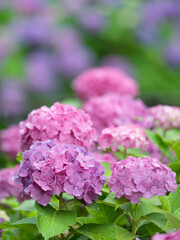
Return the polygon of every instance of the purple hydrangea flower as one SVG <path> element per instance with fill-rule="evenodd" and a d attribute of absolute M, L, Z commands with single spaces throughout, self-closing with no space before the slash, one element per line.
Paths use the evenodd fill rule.
<path fill-rule="evenodd" d="M 27 119 L 20 123 L 20 133 L 21 135 L 20 140 L 20 144 L 22 151 L 26 150 L 36 141 L 44 141 L 48 139 L 57 139 L 58 143 L 70 144 L 74 144 L 81 147 L 85 147 L 86 149 L 90 149 L 94 144 L 96 140 L 96 132 L 92 125 L 89 115 L 84 112 L 84 111 L 70 105 L 61 104 L 57 102 L 49 108 L 45 106 L 41 107 L 40 109 L 34 110 L 29 114 Z"/>
<path fill-rule="evenodd" d="M 98 195 L 101 195 L 101 190 L 106 180 L 104 176 L 104 167 L 89 153 L 84 148 L 80 148 L 74 145 L 63 145 L 55 143 L 55 140 L 48 140 L 45 142 L 35 142 L 31 147 L 31 148 L 23 153 L 23 161 L 20 166 L 20 168 L 15 181 L 23 183 L 24 188 L 24 192 L 28 194 L 40 204 L 46 206 L 54 194 L 58 194 L 65 192 L 76 197 L 78 199 L 84 199 L 88 205 L 89 204 L 97 200 Z"/>
<path fill-rule="evenodd" d="M 15 159 L 18 152 L 20 152 L 19 140 L 20 138 L 20 130 L 18 125 L 13 125 L 7 128 L 8 129 L 2 130 L 0 132 L 0 150 L 8 154 L 10 158 Z"/>
<path fill-rule="evenodd" d="M 144 196 L 144 197 L 148 199 L 156 195 L 161 196 L 165 195 L 167 191 L 173 192 L 177 188 L 177 184 L 175 178 L 176 174 L 168 167 L 160 162 L 158 159 L 154 158 L 147 157 L 141 158 L 129 157 L 111 166 L 112 174 L 108 183 L 109 186 L 112 192 L 116 193 L 116 198 L 120 198 L 124 195 L 125 198 L 129 199 L 132 203 L 136 204 L 139 202 L 140 198 Z"/>
<path fill-rule="evenodd" d="M 100 136 L 99 141 L 100 148 L 103 150 L 107 150 L 105 149 L 110 148 L 113 150 L 111 151 L 117 151 L 120 146 L 122 146 L 126 149 L 131 148 L 139 148 L 143 150 L 145 149 L 148 144 L 147 140 L 146 139 L 146 134 L 142 128 L 138 126 L 132 125 L 128 126 L 126 126 L 112 127 L 103 129 L 103 130 Z"/>
<path fill-rule="evenodd" d="M 160 233 L 155 234 L 152 238 L 152 240 L 176 240 L 180 239 L 180 229 L 179 229 L 175 232 L 173 232 L 171 231 L 165 234 L 158 234 Z"/>
<path fill-rule="evenodd" d="M 25 107 L 26 99 L 24 86 L 19 82 L 11 80 L 7 80 L 5 81 L 4 81 L 1 87 L 0 94 L 0 108 L 4 116 L 16 116 L 21 114 L 24 113 L 25 109 Z"/>

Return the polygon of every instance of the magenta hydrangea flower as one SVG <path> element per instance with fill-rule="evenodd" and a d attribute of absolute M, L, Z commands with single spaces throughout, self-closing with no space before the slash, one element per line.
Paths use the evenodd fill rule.
<path fill-rule="evenodd" d="M 105 128 L 112 126 L 116 127 L 122 125 L 138 124 L 139 125 L 145 128 L 150 128 L 152 125 L 152 118 L 150 113 L 148 109 L 140 99 L 136 100 L 130 97 L 126 96 L 120 96 L 117 94 L 109 94 L 99 97 L 95 97 L 86 102 L 83 106 L 83 108 L 91 117 L 94 126 L 99 133 Z"/>
<path fill-rule="evenodd" d="M 158 159 L 154 158 L 147 157 L 141 158 L 129 157 L 111 166 L 112 174 L 108 183 L 109 186 L 112 192 L 116 193 L 116 198 L 120 198 L 124 195 L 125 198 L 130 199 L 131 203 L 137 204 L 142 196 L 148 199 L 156 195 L 161 196 L 165 195 L 167 191 L 173 192 L 177 188 L 177 184 L 175 178 L 176 174 L 168 167 L 160 162 Z"/>
<path fill-rule="evenodd" d="M 98 195 L 101 195 L 101 190 L 107 178 L 103 176 L 104 172 L 104 167 L 89 153 L 84 148 L 80 148 L 74 145 L 62 145 L 55 142 L 55 140 L 48 140 L 44 142 L 35 142 L 31 147 L 31 148 L 23 153 L 23 162 L 21 163 L 19 171 L 15 180 L 22 183 L 24 187 L 24 192 L 28 194 L 40 204 L 44 206 L 48 204 L 53 194 L 58 194 L 65 192 L 76 197 L 78 199 L 84 199 L 88 205 L 89 204 L 97 200 Z"/>
<path fill-rule="evenodd" d="M 111 148 L 113 152 L 117 151 L 120 146 L 122 146 L 126 149 L 131 148 L 139 148 L 143 150 L 144 150 L 148 143 L 148 142 L 146 139 L 146 134 L 142 128 L 138 126 L 132 125 L 128 126 L 123 126 L 106 128 L 103 130 L 100 136 L 99 141 L 100 148 L 103 150 L 106 150 L 107 148 Z"/>
<path fill-rule="evenodd" d="M 0 132 L 0 150 L 3 152 L 7 153 L 11 159 L 15 159 L 18 152 L 20 152 L 19 140 L 20 138 L 20 130 L 18 125 L 13 125 L 7 128 L 8 129 L 2 130 Z"/>
<path fill-rule="evenodd" d="M 30 113 L 25 121 L 20 123 L 20 133 L 21 135 L 20 140 L 20 144 L 22 151 L 26 150 L 36 141 L 44 141 L 48 139 L 57 139 L 58 143 L 70 144 L 74 144 L 81 147 L 85 147 L 87 149 L 91 148 L 96 140 L 96 132 L 92 125 L 89 115 L 82 110 L 77 109 L 77 108 L 70 105 L 61 104 L 56 102 L 54 105 L 49 108 L 45 106 L 41 107 L 40 109 L 34 110 Z"/>
<path fill-rule="evenodd" d="M 18 165 L 13 168 L 5 168 L 0 171 L 0 199 L 6 198 L 12 196 L 16 197 L 18 200 L 20 202 L 24 200 L 25 194 L 24 196 L 22 189 L 23 191 L 22 185 L 21 183 L 17 184 L 13 181 L 13 178 L 17 171 L 18 171 L 19 167 L 19 165 Z"/>
<path fill-rule="evenodd" d="M 81 99 L 83 100 L 87 100 L 94 96 L 100 96 L 109 93 L 126 94 L 130 95 L 131 96 L 137 96 L 138 92 L 138 86 L 135 80 L 130 77 L 120 70 L 115 68 L 105 67 L 98 67 L 100 68 L 96 68 L 88 70 L 79 75 L 74 81 L 73 83 L 73 87 L 77 96 Z"/>
<path fill-rule="evenodd" d="M 179 229 L 175 232 L 173 232 L 171 231 L 165 234 L 158 234 L 160 233 L 155 234 L 152 238 L 152 240 L 179 240 L 180 238 L 180 229 Z"/>
<path fill-rule="evenodd" d="M 153 126 L 156 127 L 161 127 L 166 130 L 170 129 L 171 128 L 176 128 L 180 129 L 180 109 L 179 107 L 163 105 L 158 105 L 150 108 L 150 112 L 152 113 L 153 117 Z"/>

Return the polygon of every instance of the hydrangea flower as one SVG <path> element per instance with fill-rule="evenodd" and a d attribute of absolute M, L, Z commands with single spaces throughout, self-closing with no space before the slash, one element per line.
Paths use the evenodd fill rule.
<path fill-rule="evenodd" d="M 24 197 L 25 197 L 22 190 L 23 190 L 22 185 L 21 183 L 17 184 L 13 181 L 13 178 L 17 171 L 18 171 L 19 167 L 19 165 L 18 165 L 13 168 L 5 168 L 0 171 L 0 199 L 6 198 L 12 196 L 16 197 L 17 198 L 19 202 L 23 201 Z"/>
<path fill-rule="evenodd" d="M 131 203 L 137 204 L 142 196 L 148 199 L 156 195 L 161 196 L 165 195 L 167 191 L 173 192 L 177 188 L 177 184 L 175 178 L 176 174 L 168 167 L 160 162 L 158 159 L 154 158 L 147 157 L 141 158 L 129 157 L 111 166 L 112 174 L 108 183 L 109 186 L 112 192 L 116 193 L 116 198 L 120 198 L 124 195 L 125 198 L 130 199 Z"/>
<path fill-rule="evenodd" d="M 106 67 L 99 67 L 101 68 L 96 68 L 88 70 L 79 75 L 74 81 L 73 83 L 73 87 L 77 96 L 83 100 L 87 100 L 94 96 L 100 96 L 108 93 L 127 94 L 134 97 L 138 94 L 138 86 L 135 80 L 134 80 L 123 72 L 118 69 L 114 68 Z"/>
<path fill-rule="evenodd" d="M 107 178 L 103 176 L 104 172 L 104 167 L 89 153 L 84 148 L 80 148 L 74 145 L 62 145 L 55 142 L 55 140 L 48 140 L 44 142 L 38 141 L 33 144 L 30 149 L 23 153 L 23 161 L 20 166 L 19 172 L 17 174 L 16 181 L 22 183 L 24 187 L 24 192 L 28 194 L 40 204 L 44 206 L 48 204 L 53 194 L 58 194 L 65 192 L 76 197 L 78 199 L 84 199 L 88 205 L 89 204 L 97 200 L 98 195 L 101 195 L 101 190 Z"/>
<path fill-rule="evenodd" d="M 3 152 L 7 153 L 11 159 L 17 158 L 16 157 L 17 153 L 20 152 L 19 140 L 20 138 L 20 130 L 18 125 L 13 125 L 4 130 L 0 131 L 0 150 Z"/>
<path fill-rule="evenodd" d="M 105 128 L 112 126 L 116 127 L 122 125 L 138 124 L 139 125 L 146 128 L 150 128 L 152 125 L 152 118 L 150 113 L 148 109 L 140 99 L 136 100 L 130 97 L 126 96 L 120 96 L 117 94 L 108 94 L 106 95 L 92 98 L 83 105 L 83 109 L 90 115 L 94 126 L 98 132 L 100 132 Z"/>
<path fill-rule="evenodd" d="M 114 164 L 119 160 L 111 153 L 103 153 L 103 154 L 96 152 L 98 153 L 92 153 L 95 158 L 96 159 L 101 162 L 106 162 L 110 164 Z"/>
<path fill-rule="evenodd" d="M 142 128 L 138 126 L 132 125 L 130 126 L 123 126 L 106 128 L 103 130 L 100 136 L 99 141 L 100 148 L 103 150 L 106 150 L 107 148 L 111 148 L 113 152 L 117 151 L 120 146 L 122 146 L 126 149 L 131 148 L 139 148 L 143 150 L 144 150 L 148 143 L 146 139 L 146 134 Z"/>
<path fill-rule="evenodd" d="M 156 127 L 161 127 L 166 130 L 170 129 L 171 128 L 176 128 L 180 129 L 180 109 L 179 107 L 163 105 L 158 105 L 150 108 L 150 112 L 152 113 L 153 117 L 153 126 Z"/>
<path fill-rule="evenodd" d="M 152 240 L 176 240 L 180 239 L 180 229 L 179 229 L 175 232 L 173 232 L 171 231 L 165 234 L 158 234 L 160 233 L 155 234 L 152 238 Z"/>
<path fill-rule="evenodd" d="M 96 139 L 96 133 L 94 128 L 92 128 L 92 123 L 88 114 L 87 114 L 82 110 L 77 109 L 77 108 L 70 105 L 61 104 L 56 102 L 54 105 L 49 108 L 45 106 L 41 107 L 40 109 L 34 110 L 30 113 L 25 121 L 20 123 L 20 133 L 21 135 L 20 140 L 20 144 L 22 151 L 26 150 L 36 141 L 44 141 L 48 139 L 56 139 L 60 143 L 70 144 L 74 144 L 81 147 L 85 147 L 87 149 L 91 148 L 93 144 Z"/>

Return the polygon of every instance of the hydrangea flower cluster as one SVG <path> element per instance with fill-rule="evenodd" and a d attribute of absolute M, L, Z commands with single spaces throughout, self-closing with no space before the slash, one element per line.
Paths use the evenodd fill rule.
<path fill-rule="evenodd" d="M 176 174 L 168 167 L 160 162 L 158 159 L 154 158 L 147 157 L 141 158 L 129 157 L 111 166 L 112 174 L 108 183 L 109 186 L 112 192 L 116 193 L 116 198 L 120 198 L 124 195 L 125 198 L 130 199 L 131 203 L 137 204 L 142 196 L 148 199 L 156 195 L 161 196 L 165 195 L 167 191 L 173 192 L 177 188 L 177 184 L 175 178 Z"/>
<path fill-rule="evenodd" d="M 128 126 L 123 126 L 106 128 L 103 130 L 100 136 L 99 141 L 100 148 L 103 150 L 106 150 L 107 148 L 111 148 L 113 152 L 117 151 L 120 146 L 122 146 L 126 149 L 131 148 L 139 148 L 143 150 L 144 150 L 148 143 L 146 139 L 146 134 L 142 128 L 138 126 L 132 125 Z"/>
<path fill-rule="evenodd" d="M 9 156 L 9 157 L 13 159 L 16 158 L 17 153 L 20 152 L 19 140 L 20 138 L 20 131 L 19 126 L 15 125 L 13 125 L 4 130 L 0 131 L 0 150 L 3 152 L 7 153 Z"/>
<path fill-rule="evenodd" d="M 120 96 L 117 94 L 105 94 L 107 95 L 92 98 L 83 105 L 83 109 L 90 115 L 95 128 L 99 132 L 100 132 L 105 128 L 112 126 L 128 125 L 133 124 L 137 124 L 146 128 L 150 128 L 152 125 L 152 118 L 150 113 L 148 109 L 140 99 L 136 100 L 130 97 L 126 96 Z"/>
<path fill-rule="evenodd" d="M 101 162 L 106 162 L 110 164 L 114 164 L 119 160 L 111 153 L 105 153 L 101 154 L 97 152 L 98 153 L 92 153 L 95 159 L 96 159 Z"/>
<path fill-rule="evenodd" d="M 84 148 L 80 148 L 74 145 L 62 145 L 55 142 L 55 140 L 48 140 L 44 142 L 37 141 L 33 144 L 30 149 L 23 153 L 23 162 L 21 163 L 19 171 L 16 177 L 16 181 L 22 183 L 24 187 L 24 192 L 28 194 L 40 204 L 44 206 L 48 204 L 53 194 L 58 194 L 65 192 L 76 197 L 78 199 L 84 199 L 88 205 L 89 204 L 97 200 L 98 195 L 101 195 L 101 190 L 107 178 L 103 176 L 104 172 L 104 167 L 89 153 Z"/>
<path fill-rule="evenodd" d="M 138 95 L 138 86 L 135 80 L 134 80 L 123 72 L 118 69 L 109 67 L 99 67 L 101 68 L 96 68 L 88 70 L 79 75 L 74 81 L 73 83 L 73 87 L 77 96 L 81 99 L 83 100 L 87 100 L 94 96 L 100 96 L 109 93 L 127 94 L 133 97 Z"/>
<path fill-rule="evenodd" d="M 70 105 L 61 104 L 57 102 L 49 108 L 45 106 L 41 107 L 40 109 L 34 110 L 29 114 L 26 120 L 20 123 L 20 135 L 21 133 L 20 142 L 20 146 L 23 151 L 29 149 L 32 144 L 36 141 L 44 141 L 48 139 L 57 139 L 58 143 L 69 144 L 74 144 L 81 147 L 88 149 L 92 147 L 96 138 L 96 132 L 92 125 L 89 115 L 82 110 L 77 109 L 77 108 Z"/>
<path fill-rule="evenodd" d="M 152 113 L 153 117 L 153 126 L 156 127 L 161 127 L 166 130 L 170 129 L 171 128 L 176 128 L 180 129 L 180 109 L 179 107 L 164 105 L 158 105 L 150 108 L 150 112 Z"/>
<path fill-rule="evenodd" d="M 5 168 L 0 171 L 0 199 L 6 198 L 12 196 L 16 197 L 18 200 L 20 202 L 24 200 L 24 196 L 23 191 L 22 184 L 16 184 L 13 180 L 14 175 L 15 175 L 19 168 L 18 164 L 16 167 L 12 168 Z"/>
<path fill-rule="evenodd" d="M 180 229 L 179 229 L 175 232 L 173 232 L 171 231 L 165 234 L 158 234 L 160 233 L 155 234 L 152 238 L 152 240 L 179 240 L 180 238 Z"/>

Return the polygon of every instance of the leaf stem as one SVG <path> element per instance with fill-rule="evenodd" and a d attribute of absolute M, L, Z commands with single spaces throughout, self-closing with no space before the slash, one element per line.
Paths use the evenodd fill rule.
<path fill-rule="evenodd" d="M 63 208 L 63 195 L 62 191 L 59 195 L 59 210 L 62 210 Z"/>
<path fill-rule="evenodd" d="M 127 156 L 127 149 L 124 148 L 123 157 L 125 160 Z"/>
<path fill-rule="evenodd" d="M 135 207 L 133 219 L 132 224 L 132 233 L 136 234 L 134 233 L 136 233 L 135 228 L 136 221 L 137 213 L 138 204 L 136 204 Z"/>

